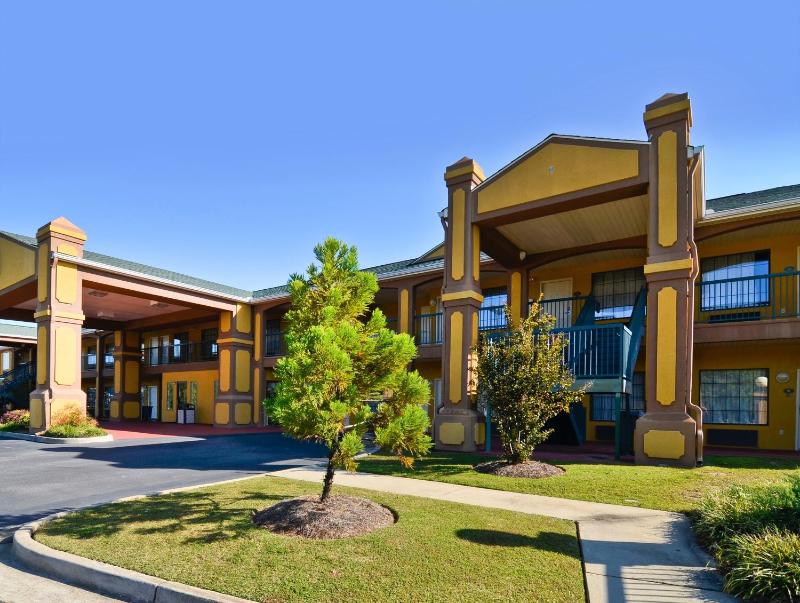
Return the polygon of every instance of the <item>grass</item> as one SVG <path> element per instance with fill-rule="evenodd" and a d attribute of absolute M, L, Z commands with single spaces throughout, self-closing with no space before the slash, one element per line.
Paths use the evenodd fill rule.
<path fill-rule="evenodd" d="M 710 456 L 702 468 L 692 469 L 578 462 L 552 462 L 566 470 L 564 475 L 540 479 L 504 477 L 479 473 L 472 468 L 475 464 L 495 457 L 457 453 L 435 453 L 416 461 L 412 471 L 405 470 L 390 456 L 374 455 L 361 459 L 358 471 L 407 477 L 501 490 L 682 512 L 694 511 L 705 496 L 733 484 L 765 484 L 780 481 L 787 475 L 800 473 L 800 460 L 772 457 Z"/>
<path fill-rule="evenodd" d="M 575 524 L 561 520 L 419 498 L 335 487 L 335 492 L 364 496 L 391 508 L 399 518 L 396 524 L 364 536 L 334 541 L 313 541 L 278 535 L 252 526 L 251 513 L 286 498 L 320 491 L 317 485 L 271 477 L 260 477 L 201 489 L 123 502 L 83 511 L 46 525 L 35 537 L 48 546 L 144 573 L 258 601 L 437 601 L 470 599 L 477 601 L 584 601 L 584 589 Z"/>

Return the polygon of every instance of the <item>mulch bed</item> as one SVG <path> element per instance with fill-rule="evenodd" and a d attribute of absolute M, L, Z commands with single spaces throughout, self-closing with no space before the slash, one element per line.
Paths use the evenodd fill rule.
<path fill-rule="evenodd" d="M 326 503 L 321 503 L 316 495 L 295 498 L 283 501 L 253 514 L 253 521 L 256 525 L 280 534 L 316 539 L 335 539 L 362 535 L 393 524 L 396 518 L 391 510 L 367 499 L 341 495 L 331 495 Z"/>
<path fill-rule="evenodd" d="M 553 465 L 536 461 L 528 461 L 516 464 L 509 464 L 507 461 L 501 460 L 479 463 L 474 467 L 478 472 L 507 477 L 532 478 L 539 478 L 550 477 L 564 474 L 564 469 Z"/>

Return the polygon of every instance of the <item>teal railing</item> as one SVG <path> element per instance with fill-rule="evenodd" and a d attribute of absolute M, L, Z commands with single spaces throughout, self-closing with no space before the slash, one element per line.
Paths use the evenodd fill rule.
<path fill-rule="evenodd" d="M 709 281 L 701 281 L 696 284 L 695 305 L 695 323 L 711 323 L 767 320 L 800 316 L 800 296 L 798 292 L 800 271 L 788 270 L 784 272 L 765 275 L 740 277 Z"/>
<path fill-rule="evenodd" d="M 414 330 L 415 342 L 419 345 L 428 345 L 439 344 L 443 343 L 444 324 L 442 312 L 435 313 L 419 314 L 414 316 Z"/>
<path fill-rule="evenodd" d="M 0 377 L 0 400 L 20 401 L 16 398 L 25 397 L 31 392 L 27 391 L 19 391 L 20 387 L 34 380 L 36 367 L 35 362 L 29 362 L 20 365 L 9 371 L 3 373 Z"/>

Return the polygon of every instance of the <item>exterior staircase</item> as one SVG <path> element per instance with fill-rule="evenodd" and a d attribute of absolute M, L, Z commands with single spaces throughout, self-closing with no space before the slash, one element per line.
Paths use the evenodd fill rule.
<path fill-rule="evenodd" d="M 5 409 L 6 405 L 10 404 L 12 408 L 28 408 L 29 404 L 29 394 L 34 388 L 36 362 L 29 362 L 20 365 L 9 371 L 0 374 L 0 409 Z"/>

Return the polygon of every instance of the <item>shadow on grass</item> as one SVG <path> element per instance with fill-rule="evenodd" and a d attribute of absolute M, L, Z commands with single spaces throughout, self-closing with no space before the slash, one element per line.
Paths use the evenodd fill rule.
<path fill-rule="evenodd" d="M 246 491 L 234 498 L 220 499 L 201 491 L 191 491 L 170 494 L 110 504 L 69 515 L 46 526 L 43 531 L 51 536 L 62 536 L 74 539 L 85 539 L 112 536 L 132 524 L 140 525 L 131 532 L 138 535 L 188 532 L 185 543 L 209 543 L 238 538 L 254 529 L 251 520 L 251 512 L 292 496 L 251 491 Z"/>
<path fill-rule="evenodd" d="M 488 529 L 476 529 L 464 528 L 456 531 L 456 537 L 477 544 L 489 546 L 512 547 L 527 547 L 568 555 L 575 558 L 579 558 L 579 554 L 576 537 L 566 534 L 544 531 L 532 536 L 510 532 Z"/>

